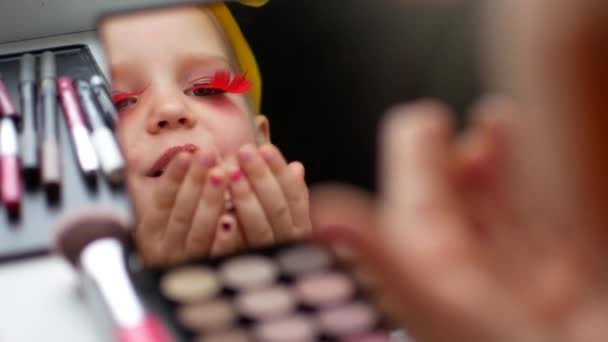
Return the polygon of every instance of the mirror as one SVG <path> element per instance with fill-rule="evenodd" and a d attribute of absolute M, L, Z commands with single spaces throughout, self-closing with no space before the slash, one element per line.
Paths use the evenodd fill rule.
<path fill-rule="evenodd" d="M 416 46 L 407 54 L 403 46 L 416 43 L 418 34 L 440 35 L 436 25 L 420 28 L 403 25 L 404 19 L 426 13 L 426 19 L 438 24 L 450 16 L 467 16 L 467 6 L 453 6 L 446 9 L 412 8 L 398 1 L 372 5 L 356 0 L 348 12 L 288 2 L 276 2 L 260 8 L 224 3 L 153 8 L 108 15 L 99 20 L 98 33 L 104 48 L 110 74 L 113 101 L 118 113 L 116 133 L 127 162 L 127 184 L 136 213 L 137 227 L 135 235 L 139 251 L 148 264 L 166 264 L 190 258 L 212 256 L 308 236 L 311 232 L 306 181 L 345 180 L 369 186 L 373 181 L 374 147 L 374 125 L 385 109 L 410 97 L 451 94 L 447 100 L 463 107 L 475 92 L 475 81 L 470 78 L 451 84 L 453 88 L 441 88 L 441 62 L 431 59 L 426 68 L 439 81 L 420 86 L 411 79 L 429 77 L 416 66 L 429 57 L 416 49 L 428 51 L 430 46 Z M 468 42 L 467 27 L 463 26 L 451 40 Z M 411 59 L 397 62 L 399 54 L 407 55 Z M 294 23 L 284 23 L 285 16 L 291 16 Z M 367 14 L 371 26 L 362 25 Z M 349 37 L 354 31 L 358 38 L 353 42 Z M 418 87 L 427 90 L 416 92 L 407 90 Z M 405 36 L 394 36 L 400 30 L 406 32 Z M 307 160 L 303 165 L 292 160 Z M 260 86 L 263 74 L 265 87 Z"/>
<path fill-rule="evenodd" d="M 222 255 L 244 249 L 302 238 L 310 234 L 311 226 L 308 208 L 308 195 L 301 163 L 287 163 L 278 149 L 271 144 L 268 119 L 260 112 L 261 81 L 254 57 L 243 37 L 235 34 L 236 25 L 224 4 L 212 4 L 156 9 L 107 17 L 101 21 L 98 30 L 105 49 L 112 82 L 112 99 L 119 116 L 116 132 L 127 162 L 126 179 L 135 210 L 137 222 L 135 237 L 138 250 L 147 264 L 167 264 L 191 258 Z"/>

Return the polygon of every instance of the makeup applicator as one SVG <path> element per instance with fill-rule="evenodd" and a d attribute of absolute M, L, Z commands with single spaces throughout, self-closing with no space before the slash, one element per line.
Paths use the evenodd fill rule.
<path fill-rule="evenodd" d="M 124 222 L 114 214 L 88 211 L 65 220 L 57 226 L 56 233 L 54 237 L 56 249 L 66 260 L 72 264 L 80 276 L 85 297 L 94 308 L 98 309 L 106 324 L 110 326 L 113 333 L 113 340 L 120 342 L 168 342 L 173 340 L 166 329 L 158 319 L 150 313 L 146 312 L 137 295 L 128 275 L 125 259 L 125 245 L 129 240 L 129 233 Z"/>

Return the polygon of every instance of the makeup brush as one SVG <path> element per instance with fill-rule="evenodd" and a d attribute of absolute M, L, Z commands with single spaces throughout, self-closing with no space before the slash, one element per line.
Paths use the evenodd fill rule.
<path fill-rule="evenodd" d="M 18 146 L 18 134 L 13 119 L 9 117 L 1 117 L 0 123 L 0 198 L 12 217 L 18 217 L 21 205 L 21 187 L 20 166 Z"/>
<path fill-rule="evenodd" d="M 173 340 L 166 329 L 158 319 L 150 313 L 146 312 L 137 295 L 128 275 L 125 257 L 125 245 L 128 241 L 130 235 L 126 228 L 125 221 L 110 212 L 96 212 L 88 211 L 66 219 L 62 223 L 58 224 L 54 238 L 56 249 L 68 261 L 73 265 L 81 277 L 85 297 L 94 308 L 101 308 L 100 312 L 105 322 L 111 326 L 114 341 L 123 342 L 168 342 Z"/>
<path fill-rule="evenodd" d="M 54 200 L 59 199 L 62 180 L 62 176 L 61 155 L 59 143 L 59 132 L 57 108 L 56 67 L 56 60 L 53 52 L 49 51 L 44 51 L 41 56 L 40 67 L 39 104 L 40 108 L 39 117 L 39 129 L 40 177 L 40 182 L 42 183 L 49 198 Z"/>
<path fill-rule="evenodd" d="M 36 124 L 36 101 L 35 97 L 36 77 L 36 60 L 34 55 L 28 53 L 23 55 L 20 59 L 20 71 L 19 76 L 21 100 L 22 121 L 21 144 L 21 165 L 24 172 L 25 179 L 28 185 L 35 185 L 39 180 L 39 167 Z"/>
<path fill-rule="evenodd" d="M 124 162 L 121 151 L 112 132 L 105 124 L 101 113 L 98 107 L 92 90 L 88 82 L 83 80 L 76 80 L 76 89 L 79 95 L 84 112 L 86 115 L 92 131 L 91 139 L 98 156 L 102 170 L 107 179 L 114 183 L 121 183 L 124 167 Z"/>
<path fill-rule="evenodd" d="M 9 93 L 4 83 L 2 78 L 2 74 L 0 72 L 0 116 L 14 119 L 17 125 L 21 124 L 20 123 L 20 114 L 18 113 Z"/>

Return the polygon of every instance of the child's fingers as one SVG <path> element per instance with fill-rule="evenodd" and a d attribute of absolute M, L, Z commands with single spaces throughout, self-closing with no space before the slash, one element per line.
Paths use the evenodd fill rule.
<path fill-rule="evenodd" d="M 208 151 L 203 151 L 202 153 L 195 155 L 192 159 L 190 167 L 180 186 L 167 226 L 163 239 L 170 250 L 181 250 L 187 245 L 186 238 L 189 232 L 192 228 L 192 221 L 198 205 L 208 171 L 212 167 L 216 164 L 215 155 Z"/>
<path fill-rule="evenodd" d="M 143 237 L 163 236 L 167 223 L 174 205 L 179 188 L 188 168 L 190 161 L 190 156 L 186 153 L 179 153 L 168 166 L 164 177 L 158 180 L 158 187 L 153 195 L 153 205 L 144 212 L 140 223 L 138 226 L 138 233 Z"/>
<path fill-rule="evenodd" d="M 279 183 L 275 176 L 271 171 L 267 164 L 261 156 L 259 151 L 253 145 L 245 145 L 239 150 L 238 157 L 240 166 L 244 172 L 253 192 L 257 197 L 259 202 L 264 210 L 266 217 L 274 232 L 274 236 L 277 241 L 287 240 L 290 235 L 290 231 L 293 226 L 293 222 L 290 208 Z"/>
<path fill-rule="evenodd" d="M 220 215 L 224 207 L 224 193 L 226 190 L 226 179 L 224 170 L 220 167 L 216 166 L 208 172 L 202 193 L 196 204 L 197 208 L 191 223 L 191 228 L 187 237 L 185 247 L 188 254 L 200 256 L 207 256 L 211 247 L 215 229 Z"/>
<path fill-rule="evenodd" d="M 268 144 L 260 147 L 260 153 L 280 185 L 283 194 L 289 206 L 293 223 L 293 228 L 285 230 L 282 236 L 285 240 L 296 239 L 309 234 L 311 231 L 311 226 L 309 210 L 309 198 L 308 189 L 304 180 L 304 168 L 302 164 L 298 162 L 287 163 L 278 149 L 272 145 Z"/>
<path fill-rule="evenodd" d="M 229 188 L 231 195 L 231 199 L 236 211 L 247 244 L 251 247 L 258 247 L 272 244 L 275 241 L 273 229 L 267 219 L 264 211 L 255 194 L 252 190 L 247 179 L 243 174 L 241 170 L 237 168 L 231 168 L 229 171 L 230 184 Z"/>

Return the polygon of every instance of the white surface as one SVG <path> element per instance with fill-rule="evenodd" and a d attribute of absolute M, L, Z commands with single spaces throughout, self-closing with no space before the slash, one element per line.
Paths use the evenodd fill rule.
<path fill-rule="evenodd" d="M 102 335 L 91 314 L 77 292 L 77 277 L 72 268 L 58 256 L 36 258 L 18 262 L 0 264 L 0 342 L 35 342 L 40 341 L 57 342 L 103 342 Z M 0 55 L 72 44 L 87 44 L 102 70 L 106 72 L 102 52 L 94 31 L 77 33 L 5 44 L 0 44 Z M 0 14 L 6 5 L 4 0 L 0 5 Z"/>
<path fill-rule="evenodd" d="M 7 42 L 77 32 L 93 30 L 98 16 L 108 12 L 123 8 L 138 7 L 143 5 L 166 4 L 181 2 L 183 0 L 0 0 L 0 42 Z"/>
<path fill-rule="evenodd" d="M 53 341 L 68 342 L 102 342 L 99 332 L 77 292 L 77 280 L 76 276 L 68 264 L 58 257 L 44 257 L 0 265 L 0 327 L 0 341 L 7 342 Z"/>

